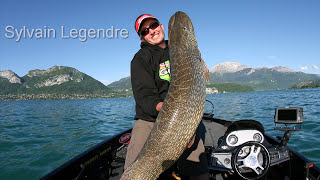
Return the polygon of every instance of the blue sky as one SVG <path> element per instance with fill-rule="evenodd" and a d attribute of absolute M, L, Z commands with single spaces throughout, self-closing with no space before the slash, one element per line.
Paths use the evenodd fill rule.
<path fill-rule="evenodd" d="M 63 1 L 59 0 L 2 0 L 0 8 L 0 71 L 9 69 L 21 76 L 26 75 L 30 69 L 47 69 L 55 65 L 73 67 L 107 84 L 130 75 L 130 62 L 135 53 L 139 50 L 140 41 L 133 27 L 135 19 L 143 13 L 149 13 L 157 17 L 167 30 L 168 22 L 172 14 L 179 10 L 187 13 L 193 22 L 202 56 L 210 69 L 215 65 L 227 61 L 232 61 L 253 67 L 262 67 L 285 66 L 298 71 L 320 74 L 320 1 L 316 0 L 233 0 L 183 1 L 110 1 L 94 0 L 90 1 L 76 0 Z M 61 26 L 65 27 L 65 35 L 69 35 L 70 29 L 110 29 L 111 27 L 128 30 L 128 38 L 89 38 L 84 43 L 77 38 L 62 38 Z M 17 34 L 13 39 L 5 36 L 13 36 L 6 27 L 11 26 L 19 31 L 24 26 L 28 29 L 56 29 L 56 38 L 23 38 L 17 42 Z"/>

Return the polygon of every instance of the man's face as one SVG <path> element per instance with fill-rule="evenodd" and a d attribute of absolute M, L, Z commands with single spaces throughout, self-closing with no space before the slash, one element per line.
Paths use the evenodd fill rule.
<path fill-rule="evenodd" d="M 149 33 L 141 38 L 142 43 L 144 41 L 145 41 L 153 45 L 157 45 L 163 42 L 164 38 L 164 28 L 162 24 L 161 24 L 155 29 L 149 29 Z M 152 19 L 146 19 L 143 23 L 141 27 L 141 30 L 143 30 L 147 28 L 154 22 L 156 22 L 156 20 Z"/>

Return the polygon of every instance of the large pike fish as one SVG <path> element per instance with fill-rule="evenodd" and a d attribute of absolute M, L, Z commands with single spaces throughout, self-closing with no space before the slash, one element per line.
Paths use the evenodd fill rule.
<path fill-rule="evenodd" d="M 156 120 L 156 122 L 143 148 L 133 164 L 128 167 L 123 174 L 121 179 L 126 180 L 147 180 L 156 179 L 164 171 L 173 165 L 176 160 L 181 156 L 194 135 L 203 115 L 205 103 L 205 72 L 207 69 L 201 58 L 193 28 L 192 22 L 186 14 L 182 12 L 177 12 L 170 18 L 168 33 L 170 54 L 171 72 L 171 81 L 168 93 L 161 110 Z"/>

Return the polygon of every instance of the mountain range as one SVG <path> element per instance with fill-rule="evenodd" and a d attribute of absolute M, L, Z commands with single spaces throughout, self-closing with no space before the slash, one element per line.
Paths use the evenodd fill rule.
<path fill-rule="evenodd" d="M 71 67 L 61 66 L 55 66 L 46 70 L 31 70 L 25 76 L 20 77 L 12 71 L 0 71 L 0 100 L 19 100 L 42 99 L 68 99 L 91 98 L 122 97 L 132 96 L 132 93 L 130 77 L 125 77 L 106 86 L 99 81 L 86 74 L 79 71 Z M 216 93 L 235 92 L 254 91 L 275 90 L 304 87 L 304 85 L 312 83 L 312 87 L 318 87 L 320 76 L 315 74 L 308 74 L 301 72 L 297 72 L 289 68 L 280 66 L 271 68 L 264 67 L 254 68 L 235 62 L 226 62 L 216 65 L 211 69 L 210 76 L 210 81 L 207 85 L 207 93 Z"/>
<path fill-rule="evenodd" d="M 210 84 L 216 84 L 229 82 L 230 83 L 235 83 L 252 87 L 255 91 L 276 90 L 287 89 L 301 82 L 311 80 L 320 79 L 320 76 L 315 74 L 308 74 L 301 72 L 297 72 L 289 68 L 280 66 L 269 68 L 265 67 L 255 68 L 249 67 L 236 62 L 225 62 L 214 66 L 211 71 L 210 78 Z"/>
<path fill-rule="evenodd" d="M 255 91 L 276 90 L 287 89 L 297 84 L 302 82 L 311 80 L 320 79 L 320 76 L 316 74 L 309 74 L 301 72 L 297 72 L 289 68 L 280 66 L 269 68 L 266 67 L 254 68 L 241 64 L 237 62 L 226 62 L 213 66 L 210 72 L 210 81 L 206 87 L 220 87 L 224 84 L 229 86 L 230 84 L 234 84 L 238 85 L 238 87 L 242 86 L 251 88 Z M 111 88 L 119 90 L 124 89 L 131 89 L 130 78 L 129 76 L 118 81 L 112 83 L 107 86 Z M 218 92 L 231 92 L 229 91 L 225 91 L 222 89 Z"/>
<path fill-rule="evenodd" d="M 60 66 L 55 66 L 46 70 L 33 70 L 29 71 L 27 75 L 20 77 L 16 74 L 10 70 L 4 71 L 0 71 L 0 95 L 10 95 L 10 97 L 14 99 L 22 96 L 29 97 L 26 99 L 70 99 L 87 98 L 110 97 L 113 91 L 100 82 L 96 80 L 90 76 L 83 73 L 75 69 L 70 67 Z"/>

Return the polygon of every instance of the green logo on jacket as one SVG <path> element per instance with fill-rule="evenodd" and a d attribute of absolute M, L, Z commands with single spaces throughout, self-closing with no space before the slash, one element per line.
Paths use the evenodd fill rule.
<path fill-rule="evenodd" d="M 159 67 L 160 67 L 159 70 L 159 77 L 162 79 L 166 80 L 170 82 L 171 78 L 170 80 L 170 61 L 168 60 L 166 61 L 165 62 L 160 64 Z"/>

